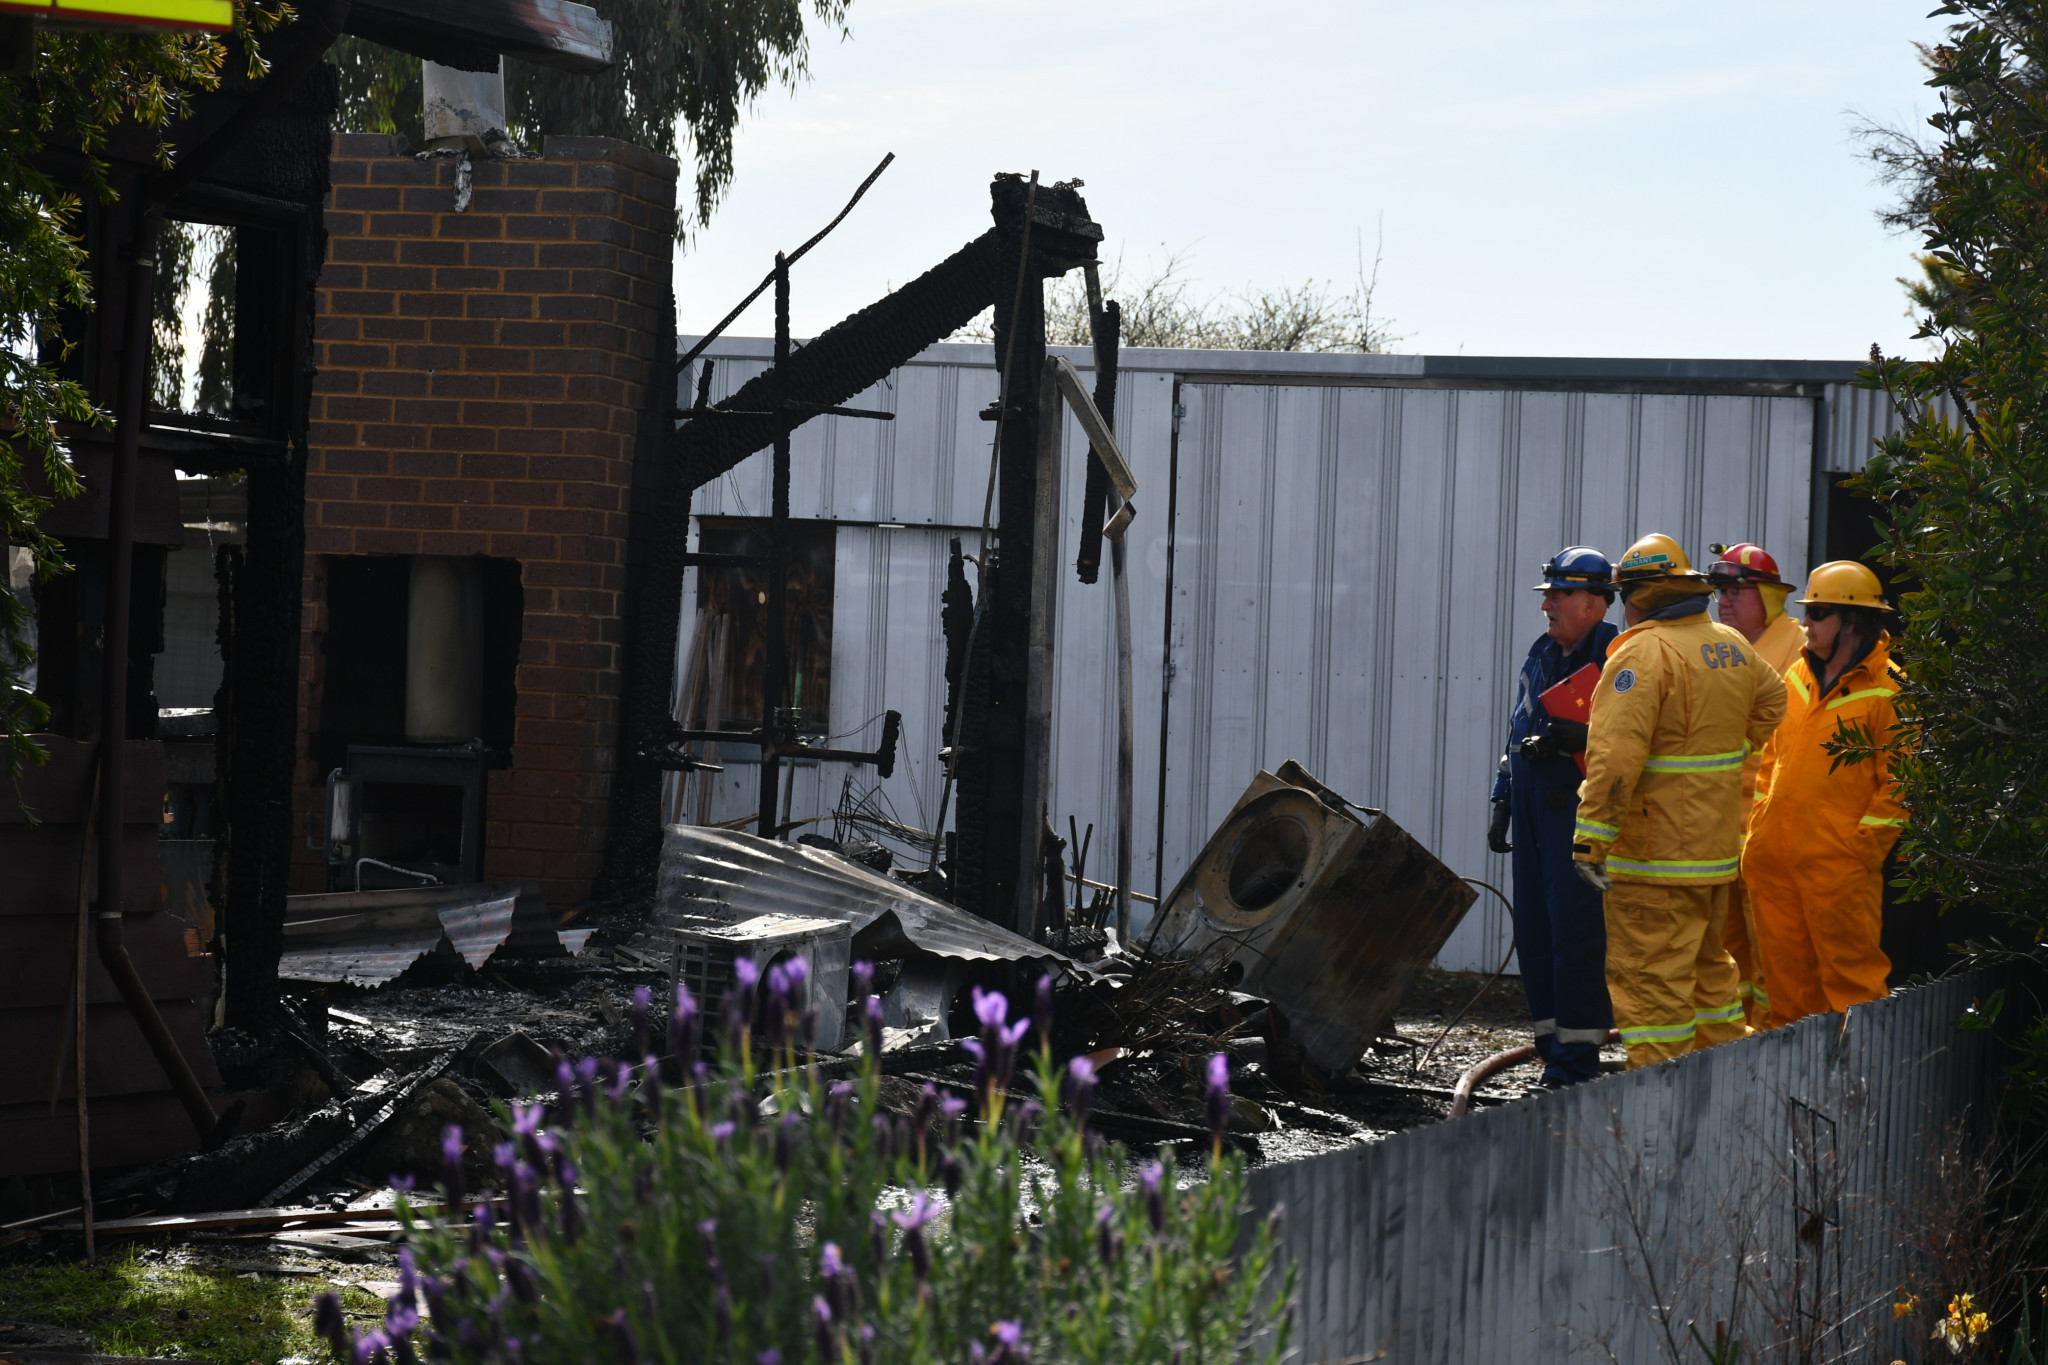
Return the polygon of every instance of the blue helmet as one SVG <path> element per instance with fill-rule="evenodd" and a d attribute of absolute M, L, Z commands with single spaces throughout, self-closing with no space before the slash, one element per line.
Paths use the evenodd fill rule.
<path fill-rule="evenodd" d="M 1611 597 L 1613 586 L 1613 568 L 1607 557 L 1596 549 L 1584 546 L 1573 546 L 1559 551 L 1541 569 L 1544 581 L 1534 586 L 1535 591 L 1564 590 L 1594 590 Z"/>

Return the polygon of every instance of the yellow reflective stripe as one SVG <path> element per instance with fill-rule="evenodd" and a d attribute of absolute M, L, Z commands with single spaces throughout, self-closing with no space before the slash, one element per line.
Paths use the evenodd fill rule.
<path fill-rule="evenodd" d="M 1749 750 L 1746 743 L 1742 750 L 1706 755 L 1649 755 L 1644 762 L 1644 771 L 1689 772 L 1713 772 L 1740 769 Z"/>
<path fill-rule="evenodd" d="M 1752 983 L 1748 981 L 1740 981 L 1737 988 L 1738 998 L 1744 997 L 1748 997 L 1754 994 L 1754 988 Z"/>
<path fill-rule="evenodd" d="M 1878 697 L 1896 696 L 1897 688 L 1867 688 L 1848 693 L 1828 702 L 1825 709 L 1834 709 L 1857 700 Z"/>
<path fill-rule="evenodd" d="M 1768 800 L 1768 793 L 1760 789 L 1753 792 L 1753 801 L 1759 803 Z"/>
<path fill-rule="evenodd" d="M 1743 1016 L 1743 1008 L 1739 999 L 1723 1007 L 1706 1011 L 1695 1010 L 1695 1021 L 1700 1023 L 1734 1022 Z"/>
<path fill-rule="evenodd" d="M 1696 1023 L 1690 1021 L 1683 1024 L 1623 1027 L 1618 1030 L 1623 1043 L 1630 1045 L 1641 1043 L 1682 1041 L 1696 1036 Z"/>
<path fill-rule="evenodd" d="M 1610 856 L 1606 863 L 1611 872 L 1665 879 L 1699 879 L 1729 875 L 1738 871 L 1739 858 L 1709 861 L 1665 860 L 1637 860 Z"/>
<path fill-rule="evenodd" d="M 1783 675 L 1786 682 L 1797 691 L 1803 701 L 1809 702 L 1813 699 L 1811 692 L 1807 685 L 1796 673 L 1789 671 Z"/>
<path fill-rule="evenodd" d="M 1579 817 L 1575 824 L 1575 831 L 1577 835 L 1610 842 L 1617 838 L 1619 832 L 1617 827 L 1602 824 Z"/>
<path fill-rule="evenodd" d="M 1754 1000 L 1767 1008 L 1769 1003 L 1769 998 L 1763 984 L 1759 982 L 1754 984 L 1752 988 Z"/>
<path fill-rule="evenodd" d="M 1859 824 L 1865 826 L 1894 827 L 1903 827 L 1909 822 L 1904 818 L 1891 818 L 1870 816 L 1866 815 L 1860 818 Z"/>

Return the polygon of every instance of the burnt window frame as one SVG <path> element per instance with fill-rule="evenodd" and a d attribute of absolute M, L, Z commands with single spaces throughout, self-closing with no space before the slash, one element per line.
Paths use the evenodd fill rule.
<path fill-rule="evenodd" d="M 788 608 L 791 624 L 787 696 L 793 698 L 799 672 L 806 676 L 798 732 L 809 737 L 831 734 L 832 668 L 838 521 L 791 519 L 787 524 L 791 542 Z M 769 572 L 764 568 L 697 568 L 693 611 L 714 607 L 732 619 L 720 716 L 706 718 L 710 729 L 755 730 L 762 722 L 766 636 L 762 626 Z M 697 516 L 698 552 L 762 555 L 769 553 L 770 518 L 722 516 Z M 824 680 L 822 701 L 817 699 L 819 672 Z M 822 657 L 822 671 L 809 665 Z"/>

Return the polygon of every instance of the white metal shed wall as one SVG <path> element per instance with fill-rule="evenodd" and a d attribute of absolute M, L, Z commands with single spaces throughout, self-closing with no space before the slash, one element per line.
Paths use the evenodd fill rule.
<path fill-rule="evenodd" d="M 1732 394 L 1674 379 L 1665 394 L 1587 374 L 1561 385 L 1429 377 L 1429 358 L 1130 350 L 1123 355 L 1116 424 L 1141 485 L 1130 542 L 1137 671 L 1136 887 L 1169 886 L 1255 771 L 1294 756 L 1359 802 L 1383 807 L 1455 869 L 1507 889 L 1506 859 L 1485 852 L 1486 796 L 1520 660 L 1543 625 L 1529 588 L 1543 559 L 1566 543 L 1590 543 L 1616 554 L 1638 533 L 1663 529 L 1701 557 L 1709 540 L 1758 540 L 1792 572 L 1805 558 L 1818 398 Z M 824 417 L 800 428 L 793 445 L 792 514 L 838 522 L 831 730 L 841 743 L 874 743 L 885 708 L 905 716 L 898 770 L 882 791 L 901 820 L 928 829 L 939 800 L 944 648 L 938 613 L 950 536 L 976 547 L 993 429 L 977 415 L 996 395 L 992 347 L 937 345 L 852 403 L 896 412 L 893 423 Z M 1091 869 L 1112 867 L 1114 717 L 1107 578 L 1090 588 L 1072 575 L 1085 440 L 1070 421 L 1065 442 L 1054 766 L 1055 818 L 1096 824 Z M 695 516 L 762 516 L 769 502 L 765 451 L 698 493 Z M 1491 969 L 1510 941 L 1504 911 L 1486 897 L 1444 951 L 1443 966 Z M 716 397 L 766 369 L 769 342 L 725 338 L 714 346 Z M 798 816 L 831 810 L 847 769 L 800 768 L 792 808 Z M 743 815 L 753 807 L 754 767 L 727 754 L 713 819 Z M 853 769 L 856 789 L 873 784 L 872 770 Z"/>

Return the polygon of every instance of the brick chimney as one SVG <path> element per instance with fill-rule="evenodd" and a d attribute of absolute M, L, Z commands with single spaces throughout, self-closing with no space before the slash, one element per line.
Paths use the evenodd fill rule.
<path fill-rule="evenodd" d="M 487 780 L 481 875 L 486 881 L 538 880 L 555 908 L 585 900 L 600 867 L 617 733 L 629 485 L 637 452 L 649 452 L 673 402 L 673 378 L 656 372 L 667 315 L 677 164 L 668 158 L 609 139 L 547 137 L 540 158 L 505 160 L 405 156 L 392 136 L 344 134 L 336 139 L 326 223 L 329 251 L 317 290 L 316 365 L 306 498 L 306 563 L 296 804 L 306 837 L 295 850 L 294 891 L 331 889 L 324 843 L 327 774 L 350 742 L 386 742 L 391 725 L 391 641 L 404 641 L 405 596 L 360 587 L 403 582 L 398 556 L 484 557 L 482 582 L 504 584 L 509 601 L 482 647 L 488 672 L 497 648 L 503 677 L 486 677 L 484 711 L 500 713 Z M 329 599 L 345 583 L 360 601 Z"/>

